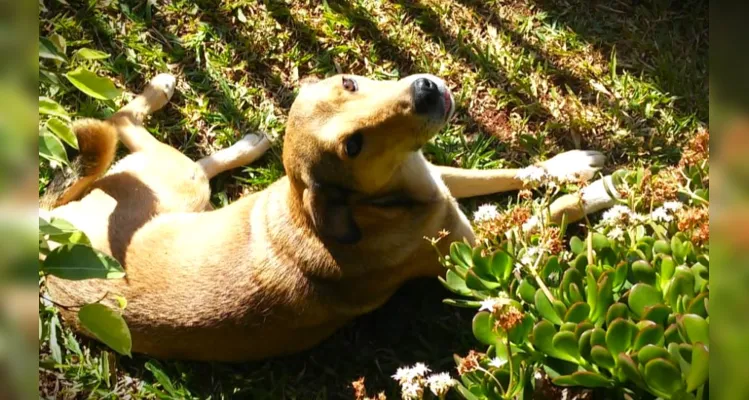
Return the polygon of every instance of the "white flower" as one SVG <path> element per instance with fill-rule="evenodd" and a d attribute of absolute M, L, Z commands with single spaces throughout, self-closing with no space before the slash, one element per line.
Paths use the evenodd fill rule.
<path fill-rule="evenodd" d="M 653 221 L 660 222 L 669 222 L 674 219 L 673 218 L 669 213 L 666 208 L 662 207 L 659 207 L 652 212 L 650 216 Z"/>
<path fill-rule="evenodd" d="M 503 360 L 498 358 L 499 357 L 495 357 L 489 362 L 489 366 L 496 368 L 500 368 L 505 364 L 507 363 L 507 360 Z"/>
<path fill-rule="evenodd" d="M 530 218 L 524 223 L 522 224 L 522 228 L 523 232 L 528 232 L 532 230 L 537 227 L 539 223 L 539 218 L 535 215 Z"/>
<path fill-rule="evenodd" d="M 529 166 L 518 171 L 515 176 L 517 180 L 518 179 L 522 180 L 525 184 L 534 185 L 538 185 L 543 183 L 547 180 L 549 176 L 544 168 L 536 166 Z"/>
<path fill-rule="evenodd" d="M 515 271 L 521 271 L 523 267 L 527 267 L 531 268 L 535 265 L 536 260 L 545 250 L 537 245 L 533 247 L 528 247 L 522 257 L 518 261 L 515 266 Z"/>
<path fill-rule="evenodd" d="M 393 375 L 392 378 L 400 382 L 402 385 L 406 383 L 411 382 L 417 381 L 424 377 L 430 370 L 424 363 L 418 363 L 411 367 L 401 367 L 397 369 L 396 374 Z"/>
<path fill-rule="evenodd" d="M 683 205 L 681 202 L 677 201 L 668 201 L 670 202 L 666 202 L 661 206 L 664 208 L 669 211 L 678 211 L 678 210 L 682 209 Z"/>
<path fill-rule="evenodd" d="M 479 311 L 486 311 L 493 312 L 495 306 L 499 304 L 498 299 L 494 298 L 488 298 L 483 300 L 482 299 L 481 305 L 479 309 Z"/>
<path fill-rule="evenodd" d="M 444 396 L 449 390 L 456 382 L 450 377 L 449 373 L 442 373 L 430 375 L 427 379 L 427 383 L 429 387 L 433 394 L 439 397 Z"/>
<path fill-rule="evenodd" d="M 633 213 L 630 218 L 631 218 L 632 222 L 642 224 L 646 223 L 648 221 L 648 217 L 642 214 L 638 213 Z"/>
<path fill-rule="evenodd" d="M 407 400 L 419 400 L 423 398 L 423 388 L 421 384 L 417 382 L 407 382 L 401 385 L 401 391 L 402 399 Z"/>
<path fill-rule="evenodd" d="M 632 211 L 628 207 L 621 205 L 615 205 L 612 207 L 603 214 L 602 219 L 605 222 L 609 224 L 616 224 L 623 221 L 623 219 L 632 215 Z"/>
<path fill-rule="evenodd" d="M 474 222 L 478 222 L 492 220 L 498 217 L 499 213 L 496 206 L 488 204 L 485 204 L 480 206 L 474 214 L 473 218 Z"/>
<path fill-rule="evenodd" d="M 615 240 L 619 240 L 623 238 L 625 232 L 619 227 L 617 226 L 613 228 L 607 233 L 607 236 L 611 239 Z"/>

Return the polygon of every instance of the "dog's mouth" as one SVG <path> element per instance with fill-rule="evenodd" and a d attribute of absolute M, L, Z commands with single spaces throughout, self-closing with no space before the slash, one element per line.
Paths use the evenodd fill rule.
<path fill-rule="evenodd" d="M 443 95 L 445 107 L 445 121 L 447 122 L 452 116 L 454 109 L 453 110 L 454 105 L 454 101 L 449 89 L 445 89 Z"/>

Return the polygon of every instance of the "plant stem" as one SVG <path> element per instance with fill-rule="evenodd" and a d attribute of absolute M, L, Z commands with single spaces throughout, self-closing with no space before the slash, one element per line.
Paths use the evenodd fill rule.
<path fill-rule="evenodd" d="M 510 371 L 509 381 L 508 386 L 508 390 L 511 390 L 513 386 L 513 382 L 514 370 L 512 357 L 511 346 L 509 338 L 509 331 L 506 330 L 505 333 L 507 352 L 508 363 Z"/>
<path fill-rule="evenodd" d="M 540 261 L 543 256 L 543 252 L 541 252 L 535 261 L 534 265 L 531 269 L 531 273 L 535 280 L 546 296 L 550 302 L 554 302 L 556 300 L 537 272 L 538 265 Z"/>

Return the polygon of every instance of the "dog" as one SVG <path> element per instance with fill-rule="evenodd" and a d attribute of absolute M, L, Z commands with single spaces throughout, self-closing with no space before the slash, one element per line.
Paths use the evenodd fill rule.
<path fill-rule="evenodd" d="M 474 231 L 455 199 L 520 189 L 524 186 L 515 169 L 469 170 L 429 164 L 420 150 L 448 121 L 455 111 L 454 98 L 442 79 L 425 73 L 391 81 L 378 81 L 351 75 L 304 79 L 289 112 L 282 153 L 286 175 L 260 192 L 247 195 L 223 208 L 211 210 L 209 180 L 221 172 L 256 161 L 270 146 L 269 140 L 262 134 L 249 134 L 231 146 L 196 162 L 156 139 L 142 125 L 144 118 L 168 104 L 176 83 L 174 76 L 162 74 L 154 78 L 140 95 L 105 121 L 85 119 L 73 124 L 81 151 L 69 170 L 58 173 L 39 204 L 53 217 L 63 218 L 85 232 L 94 247 L 116 258 L 126 269 L 125 279 L 68 281 L 48 275 L 45 285 L 54 302 L 68 306 L 60 312 L 72 326 L 86 335 L 76 318 L 75 307 L 98 301 L 113 305 L 115 294 L 128 299 L 123 314 L 132 335 L 133 351 L 164 359 L 216 361 L 255 360 L 298 352 L 314 346 L 352 319 L 382 306 L 405 281 L 418 277 L 436 277 L 445 273 L 426 237 L 449 232 L 437 245 L 446 254 L 452 241 L 474 241 Z M 583 189 L 582 203 L 577 194 L 564 196 L 550 206 L 550 219 L 573 221 L 613 204 L 600 180 Z M 582 174 L 589 180 L 605 161 L 599 152 L 574 150 L 554 157 L 537 165 L 548 170 Z M 110 169 L 118 141 L 131 152 Z"/>

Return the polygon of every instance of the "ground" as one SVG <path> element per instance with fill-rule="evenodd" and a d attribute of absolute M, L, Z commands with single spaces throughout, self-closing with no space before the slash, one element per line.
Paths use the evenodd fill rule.
<path fill-rule="evenodd" d="M 628 1 L 541 0 L 301 1 L 114 1 L 41 0 L 40 36 L 64 38 L 69 52 L 84 46 L 109 53 L 109 58 L 93 61 L 73 60 L 113 80 L 129 93 L 112 105 L 93 99 L 64 82 L 58 91 L 42 75 L 39 92 L 55 99 L 75 116 L 107 117 L 158 72 L 172 72 L 179 80 L 172 103 L 149 119 L 148 128 L 155 136 L 195 158 L 232 144 L 247 133 L 259 130 L 273 138 L 274 146 L 261 160 L 250 166 L 223 174 L 212 182 L 214 205 L 221 206 L 247 193 L 261 189 L 283 174 L 281 151 L 285 118 L 300 79 L 308 75 L 325 76 L 339 71 L 387 80 L 425 71 L 443 77 L 456 95 L 456 117 L 424 150 L 434 163 L 471 168 L 521 166 L 576 147 L 606 152 L 609 171 L 619 166 L 677 163 L 681 146 L 708 120 L 707 38 L 707 1 L 632 0 Z M 116 397 L 126 393 L 150 397 L 173 389 L 171 397 L 191 395 L 202 398 L 352 398 L 350 382 L 363 375 L 370 392 L 382 390 L 397 399 L 396 384 L 390 377 L 398 366 L 424 360 L 435 370 L 454 370 L 453 353 L 464 353 L 476 345 L 469 329 L 472 312 L 440 304 L 447 294 L 434 279 L 407 284 L 385 307 L 352 323 L 313 351 L 288 358 L 239 365 L 156 362 L 143 357 L 110 357 L 114 373 L 108 387 L 102 375 L 101 346 L 69 335 L 64 367 L 40 371 L 42 394 L 65 393 L 73 397 Z M 505 197 L 496 196 L 463 202 L 467 211 L 488 200 L 503 202 Z M 40 168 L 40 189 L 47 183 L 49 169 Z"/>

